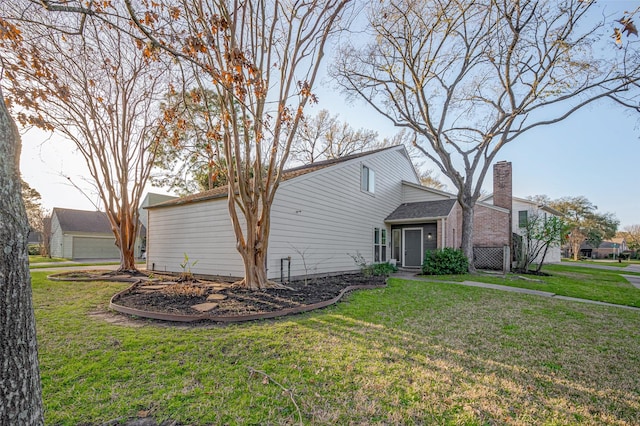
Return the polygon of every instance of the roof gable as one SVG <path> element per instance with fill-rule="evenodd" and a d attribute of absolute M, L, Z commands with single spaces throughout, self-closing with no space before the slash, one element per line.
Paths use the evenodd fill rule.
<path fill-rule="evenodd" d="M 403 145 L 394 145 L 396 146 L 386 147 L 370 151 L 354 154 L 338 158 L 315 162 L 310 164 L 292 168 L 283 171 L 281 182 L 285 182 L 321 170 L 346 163 L 350 161 L 387 151 L 398 150 L 406 151 Z M 228 185 L 224 185 L 207 191 L 189 195 L 173 200 L 146 207 L 148 209 L 181 205 L 221 198 L 226 198 L 228 194 Z"/>
<path fill-rule="evenodd" d="M 512 196 L 513 202 L 517 202 L 530 205 L 532 208 L 536 208 L 547 212 L 556 216 L 563 216 L 563 213 L 547 205 L 538 203 L 538 202 L 528 199 Z M 490 194 L 482 198 L 478 201 L 489 205 L 493 205 L 493 194 Z"/>
<path fill-rule="evenodd" d="M 56 216 L 63 232 L 81 232 L 107 234 L 112 233 L 111 225 L 107 217 L 106 213 L 98 211 L 89 211 L 69 209 L 59 208 L 54 208 L 52 215 Z"/>
<path fill-rule="evenodd" d="M 442 197 L 449 198 L 456 198 L 458 197 L 454 194 L 444 191 L 423 185 L 419 183 L 408 182 L 403 180 L 402 185 L 406 186 L 422 191 L 431 193 Z"/>

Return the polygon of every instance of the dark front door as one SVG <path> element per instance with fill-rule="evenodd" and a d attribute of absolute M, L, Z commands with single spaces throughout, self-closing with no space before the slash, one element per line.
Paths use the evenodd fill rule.
<path fill-rule="evenodd" d="M 422 263 L 422 229 L 403 229 L 404 255 L 403 266 L 408 267 L 419 267 Z"/>

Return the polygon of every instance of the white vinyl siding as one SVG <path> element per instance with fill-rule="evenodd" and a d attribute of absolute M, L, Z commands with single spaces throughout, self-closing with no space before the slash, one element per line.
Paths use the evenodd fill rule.
<path fill-rule="evenodd" d="M 190 263 L 197 262 L 190 270 L 194 273 L 239 277 L 245 275 L 241 258 L 236 248 L 236 239 L 229 215 L 226 197 L 211 201 L 188 204 L 180 206 L 149 209 L 149 228 L 147 244 L 147 268 L 161 271 L 182 272 L 180 264 L 184 262 L 184 254 L 188 255 Z"/>
<path fill-rule="evenodd" d="M 359 270 L 352 257 L 360 253 L 368 263 L 373 263 L 372 232 L 374 227 L 385 229 L 384 220 L 402 201 L 402 180 L 417 183 L 415 171 L 403 147 L 397 147 L 343 162 L 282 182 L 272 205 L 270 236 L 267 260 L 268 278 L 280 279 L 280 259 L 291 257 L 291 277 L 309 274 L 324 274 Z M 149 209 L 148 255 L 147 268 L 179 272 L 186 252 L 192 261 L 199 261 L 191 270 L 195 273 L 241 277 L 244 273 L 242 260 L 235 247 L 236 239 L 229 217 L 226 198 L 175 206 Z M 362 165 L 376 171 L 375 196 L 361 190 Z"/>
<path fill-rule="evenodd" d="M 50 246 L 51 256 L 54 257 L 65 258 L 64 252 L 64 245 L 63 238 L 64 238 L 57 215 L 53 214 L 51 221 L 51 231 Z M 70 255 L 66 258 L 70 258 Z"/>
<path fill-rule="evenodd" d="M 524 230 L 520 228 L 521 213 L 527 218 L 534 213 L 544 215 L 545 219 L 553 215 L 538 208 L 538 204 L 532 201 L 521 199 L 517 199 L 514 197 L 512 204 L 513 217 L 512 220 L 512 231 L 522 236 Z M 545 258 L 545 263 L 561 263 L 561 249 L 558 245 L 553 247 L 549 248 Z M 538 260 L 537 258 L 534 263 Z"/>
<path fill-rule="evenodd" d="M 411 185 L 402 185 L 402 192 L 403 193 L 402 202 L 405 203 L 419 202 L 430 201 L 434 201 L 450 199 L 451 197 L 434 191 L 427 187 L 417 188 Z"/>
<path fill-rule="evenodd" d="M 280 278 L 280 259 L 291 256 L 291 276 L 349 271 L 354 271 L 358 269 L 351 256 L 359 253 L 371 264 L 374 260 L 372 245 L 372 230 L 376 227 L 381 228 L 385 218 L 402 203 L 402 180 L 418 183 L 411 163 L 402 150 L 387 150 L 366 157 L 366 165 L 376 172 L 375 197 L 360 190 L 360 176 L 363 162 L 356 159 L 306 175 L 283 183 L 276 196 L 272 211 L 271 236 L 269 246 L 268 273 L 271 278 Z M 391 229 L 384 229 L 387 234 Z"/>

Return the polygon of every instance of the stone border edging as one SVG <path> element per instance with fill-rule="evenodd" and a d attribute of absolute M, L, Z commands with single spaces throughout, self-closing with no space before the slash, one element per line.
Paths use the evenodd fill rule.
<path fill-rule="evenodd" d="M 118 298 L 130 292 L 136 286 L 136 282 L 128 288 L 117 293 L 110 299 L 109 308 L 121 313 L 145 318 L 176 322 L 193 322 L 205 320 L 209 321 L 227 323 L 240 322 L 264 319 L 268 319 L 311 311 L 329 306 L 338 302 L 347 293 L 356 290 L 385 288 L 387 285 L 386 280 L 384 285 L 359 285 L 349 286 L 345 288 L 335 297 L 331 299 L 313 304 L 269 312 L 245 315 L 223 316 L 210 315 L 205 313 L 196 315 L 187 315 L 171 314 L 162 312 L 146 311 L 116 304 Z"/>

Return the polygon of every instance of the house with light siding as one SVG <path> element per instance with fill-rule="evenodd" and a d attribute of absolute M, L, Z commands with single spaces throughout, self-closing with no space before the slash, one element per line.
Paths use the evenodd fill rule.
<path fill-rule="evenodd" d="M 513 236 L 520 241 L 514 247 L 523 247 L 523 238 L 525 238 L 525 225 L 528 219 L 535 216 L 540 217 L 545 221 L 553 217 L 563 217 L 562 213 L 546 205 L 527 199 L 516 197 L 512 197 L 512 220 L 511 218 Z M 558 244 L 549 248 L 544 259 L 544 263 L 561 263 L 561 246 Z M 493 194 L 482 199 L 486 203 L 491 203 L 495 202 Z M 533 264 L 541 262 L 542 252 L 533 260 Z"/>
<path fill-rule="evenodd" d="M 455 195 L 422 186 L 404 146 L 395 146 L 331 160 L 323 161 L 285 171 L 272 206 L 270 235 L 266 265 L 268 277 L 276 280 L 315 274 L 328 274 L 358 271 L 354 257 L 361 256 L 369 263 L 392 261 L 401 267 L 419 268 L 427 250 L 460 246 L 462 214 Z M 227 188 L 223 187 L 153 205 L 148 207 L 147 270 L 180 272 L 186 254 L 193 264 L 190 271 L 196 274 L 241 277 L 244 271 L 241 257 L 236 249 L 236 239 L 228 213 Z M 479 247 L 491 246 L 501 248 L 510 242 L 509 209 L 480 202 L 476 212 L 476 238 Z"/>
<path fill-rule="evenodd" d="M 52 257 L 56 257 L 72 259 L 115 259 L 120 257 L 119 249 L 115 244 L 115 238 L 108 219 L 104 212 L 59 208 L 55 207 L 52 212 L 51 221 L 50 250 Z"/>
<path fill-rule="evenodd" d="M 52 212 L 51 219 L 51 229 L 49 237 L 51 256 L 70 259 L 120 259 L 120 251 L 115 242 L 115 238 L 109 221 L 105 212 L 70 209 L 55 207 Z M 141 257 L 143 246 L 143 237 L 147 230 L 142 225 L 136 240 L 135 257 Z"/>

